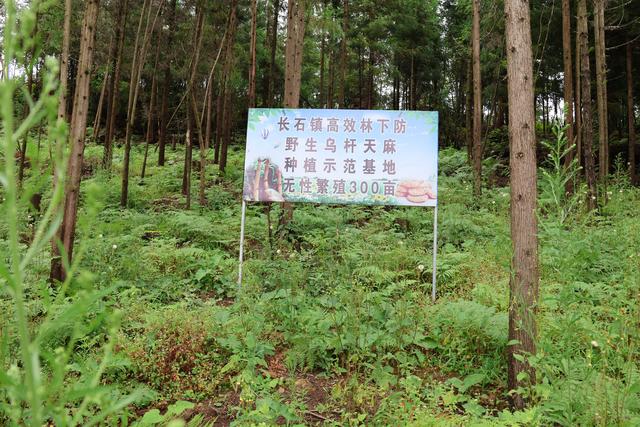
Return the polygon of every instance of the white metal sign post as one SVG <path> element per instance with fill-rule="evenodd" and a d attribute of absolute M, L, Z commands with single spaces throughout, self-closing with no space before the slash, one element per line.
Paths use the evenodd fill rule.
<path fill-rule="evenodd" d="M 334 204 L 390 205 L 400 206 L 434 207 L 432 290 L 432 300 L 436 298 L 438 137 L 438 112 L 408 111 L 276 109 L 249 109 L 241 221 L 238 285 L 242 282 L 246 202 L 300 202 Z"/>

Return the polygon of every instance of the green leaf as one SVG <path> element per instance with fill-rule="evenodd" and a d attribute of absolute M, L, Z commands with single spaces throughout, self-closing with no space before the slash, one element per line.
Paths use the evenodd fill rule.
<path fill-rule="evenodd" d="M 152 409 L 144 414 L 144 415 L 140 421 L 140 425 L 154 425 L 160 423 L 164 421 L 164 417 L 161 415 L 159 410 L 157 409 Z"/>
<path fill-rule="evenodd" d="M 179 415 L 188 409 L 193 409 L 195 406 L 195 404 L 191 402 L 187 401 L 177 401 L 177 402 L 169 406 L 166 415 L 166 417 L 171 416 L 175 416 Z"/>

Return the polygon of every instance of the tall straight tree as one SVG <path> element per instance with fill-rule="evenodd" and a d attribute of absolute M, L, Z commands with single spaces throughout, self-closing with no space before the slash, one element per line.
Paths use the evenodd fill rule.
<path fill-rule="evenodd" d="M 340 80 L 338 98 L 338 108 L 345 108 L 346 77 L 347 61 L 347 34 L 349 27 L 349 4 L 348 0 L 343 0 L 343 6 L 342 10 L 343 14 L 342 31 L 342 36 L 340 44 Z"/>
<path fill-rule="evenodd" d="M 567 140 L 570 146 L 574 144 L 574 137 L 573 116 L 574 112 L 573 103 L 573 71 L 571 27 L 571 0 L 562 0 L 562 17 L 563 51 L 564 88 L 565 123 L 567 127 Z M 575 157 L 575 150 L 571 149 L 565 159 L 565 167 L 569 166 Z M 573 183 L 568 181 L 566 191 L 573 192 Z"/>
<path fill-rule="evenodd" d="M 268 107 L 272 107 L 274 103 L 274 90 L 276 75 L 276 54 L 277 50 L 278 22 L 279 17 L 281 0 L 273 0 L 273 11 L 272 22 L 270 23 L 269 38 L 270 57 L 267 78 L 268 82 L 266 96 L 266 104 Z"/>
<path fill-rule="evenodd" d="M 118 109 L 119 89 L 122 64 L 122 59 L 124 47 L 125 31 L 127 12 L 127 6 L 128 0 L 118 0 L 117 13 L 116 32 L 115 36 L 117 47 L 115 54 L 112 59 L 112 75 L 109 85 L 110 85 L 107 106 L 107 114 L 105 128 L 104 150 L 102 164 L 103 168 L 107 170 L 111 169 L 113 153 L 113 140 L 115 132 L 115 125 Z"/>
<path fill-rule="evenodd" d="M 137 102 L 140 86 L 140 78 L 145 61 L 147 51 L 161 6 L 159 4 L 154 19 L 151 18 L 153 7 L 151 0 L 144 0 L 134 46 L 134 54 L 132 62 L 129 91 L 129 95 L 125 136 L 124 155 L 122 171 L 122 177 L 121 196 L 120 203 L 122 207 L 126 207 L 128 202 L 128 194 L 130 163 L 131 140 L 136 117 Z M 146 18 L 145 30 L 140 40 L 142 24 Z"/>
<path fill-rule="evenodd" d="M 197 70 L 202 43 L 204 19 L 204 9 L 202 3 L 198 2 L 196 6 L 197 11 L 196 13 L 192 45 L 194 54 L 191 58 L 189 70 L 189 79 L 187 83 L 187 90 L 185 95 L 187 102 L 187 124 L 186 141 L 185 158 L 183 176 L 183 192 L 186 196 L 186 208 L 190 210 L 191 198 L 191 179 L 192 151 L 193 125 L 194 121 L 200 123 L 193 98 L 193 94 L 195 87 L 195 82 L 197 74 Z M 200 136 L 202 132 L 198 132 Z"/>
<path fill-rule="evenodd" d="M 586 0 L 579 0 L 578 5 L 578 36 L 580 40 L 580 53 L 581 57 L 580 64 L 581 97 L 582 105 L 581 113 L 582 129 L 582 141 L 584 157 L 585 171 L 588 189 L 587 196 L 587 205 L 589 210 L 593 210 L 597 205 L 596 175 L 595 170 L 595 163 L 593 151 L 593 128 L 592 113 L 591 90 L 591 77 L 589 53 L 589 41 L 588 28 L 587 5 Z"/>
<path fill-rule="evenodd" d="M 70 127 L 71 154 L 68 161 L 67 174 L 67 181 L 65 185 L 65 194 L 63 220 L 60 228 L 58 237 L 64 250 L 65 262 L 55 253 L 52 262 L 50 278 L 56 281 L 63 281 L 65 277 L 64 265 L 72 261 L 78 207 L 86 128 L 88 114 L 91 74 L 97 21 L 99 9 L 99 0 L 87 0 L 81 32 L 80 49 L 77 70 L 77 74 Z"/>
<path fill-rule="evenodd" d="M 638 180 L 636 170 L 636 158 L 635 154 L 636 148 L 635 118 L 634 107 L 633 84 L 633 66 L 632 62 L 633 48 L 632 40 L 627 40 L 626 49 L 626 69 L 627 91 L 627 111 L 628 133 L 628 150 L 629 172 L 631 182 L 634 186 L 638 184 Z"/>
<path fill-rule="evenodd" d="M 71 26 L 72 0 L 65 0 L 64 6 L 65 5 L 63 29 L 63 41 L 62 50 L 60 58 L 60 86 L 58 110 L 58 118 L 66 121 L 67 105 L 68 68 Z"/>
<path fill-rule="evenodd" d="M 289 0 L 288 4 L 287 23 L 287 38 L 285 50 L 285 74 L 284 97 L 284 108 L 298 108 L 301 88 L 302 63 L 306 17 L 306 0 Z M 281 218 L 280 216 L 279 227 L 281 230 L 293 219 L 293 206 L 289 203 L 284 203 Z"/>
<path fill-rule="evenodd" d="M 511 209 L 511 234 L 513 250 L 509 306 L 509 340 L 516 344 L 508 346 L 508 383 L 510 390 L 516 390 L 522 385 L 535 382 L 535 369 L 522 357 L 528 354 L 535 354 L 537 334 L 536 321 L 536 311 L 539 281 L 537 227 L 537 184 L 534 94 L 534 82 L 529 4 L 529 0 L 505 0 L 505 21 L 507 57 L 510 157 Z M 513 396 L 513 407 L 520 409 L 525 406 L 524 398 L 516 392 Z"/>
<path fill-rule="evenodd" d="M 481 138 L 482 128 L 482 98 L 481 77 L 480 54 L 480 0 L 473 0 L 472 35 L 472 50 L 473 72 L 473 162 L 474 184 L 474 197 L 479 198 L 481 194 L 482 174 L 482 142 Z"/>
<path fill-rule="evenodd" d="M 597 103 L 598 113 L 599 145 L 599 180 L 605 186 L 605 180 L 608 173 L 609 166 L 608 155 L 608 128 L 607 83 L 606 60 L 605 25 L 604 18 L 605 0 L 594 0 L 593 3 L 595 47 Z M 601 199 L 606 200 L 606 196 Z"/>
<path fill-rule="evenodd" d="M 165 9 L 165 13 L 168 13 L 167 24 L 167 30 L 168 34 L 166 40 L 165 52 L 166 52 L 164 60 L 162 62 L 162 69 L 164 76 L 164 80 L 162 90 L 162 95 L 160 111 L 161 118 L 159 122 L 158 157 L 158 165 L 163 166 L 165 163 L 165 150 L 167 138 L 168 114 L 169 93 L 172 83 L 171 64 L 171 60 L 173 40 L 173 35 L 175 27 L 175 20 L 177 0 L 171 0 L 169 7 Z"/>
<path fill-rule="evenodd" d="M 219 148 L 219 170 L 222 175 L 226 169 L 228 147 L 231 141 L 231 132 L 233 112 L 233 104 L 231 100 L 232 87 L 231 86 L 231 77 L 233 66 L 235 59 L 234 51 L 235 43 L 235 35 L 238 23 L 237 12 L 238 0 L 232 0 L 231 4 L 227 41 L 226 55 L 221 87 L 222 92 L 219 96 L 221 108 L 218 109 L 218 133 L 217 137 L 218 145 L 216 152 Z"/>
<path fill-rule="evenodd" d="M 248 88 L 248 105 L 250 109 L 256 106 L 256 58 L 257 36 L 257 0 L 252 0 L 251 5 L 251 25 L 250 48 L 250 60 Z"/>

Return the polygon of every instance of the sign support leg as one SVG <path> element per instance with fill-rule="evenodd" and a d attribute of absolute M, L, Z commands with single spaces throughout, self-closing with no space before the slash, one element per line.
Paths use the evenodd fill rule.
<path fill-rule="evenodd" d="M 245 225 L 246 203 L 243 197 L 242 203 L 241 214 L 241 225 L 240 238 L 239 261 L 238 286 L 239 290 L 242 283 L 243 255 L 244 243 Z"/>
<path fill-rule="evenodd" d="M 435 302 L 436 298 L 436 268 L 437 250 L 438 246 L 437 243 L 438 221 L 438 206 L 436 205 L 434 209 L 434 216 L 433 239 L 433 255 L 432 278 L 432 302 Z"/>

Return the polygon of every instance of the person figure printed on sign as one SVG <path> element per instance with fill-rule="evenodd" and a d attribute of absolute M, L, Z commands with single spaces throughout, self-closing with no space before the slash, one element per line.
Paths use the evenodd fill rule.
<path fill-rule="evenodd" d="M 245 200 L 269 202 L 284 202 L 285 200 L 282 195 L 282 174 L 279 166 L 273 163 L 268 159 L 259 158 L 254 164 L 247 168 L 246 173 L 245 185 L 244 192 L 243 190 Z"/>

